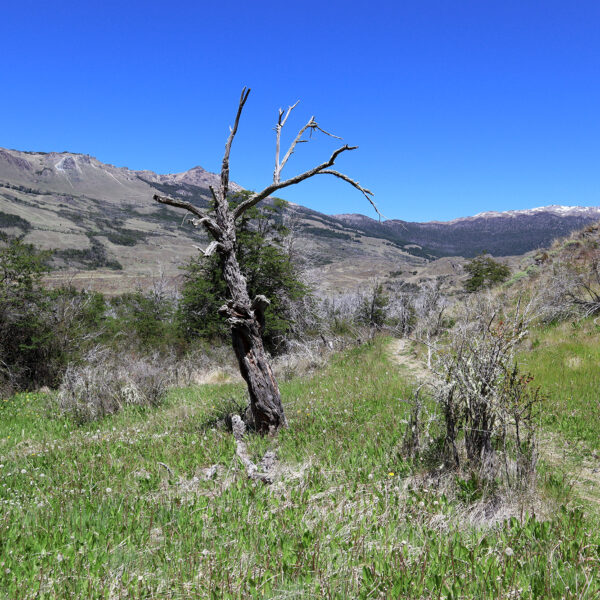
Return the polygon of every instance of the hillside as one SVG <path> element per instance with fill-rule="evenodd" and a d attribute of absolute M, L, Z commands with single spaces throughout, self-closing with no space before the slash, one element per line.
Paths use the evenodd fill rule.
<path fill-rule="evenodd" d="M 420 245 L 436 256 L 458 256 L 471 257 L 484 251 L 496 256 L 509 256 L 520 255 L 533 250 L 549 246 L 555 238 L 562 237 L 591 223 L 600 220 L 600 207 L 580 207 L 549 206 L 526 210 L 519 210 L 503 212 L 487 212 L 446 222 L 435 221 L 423 223 L 409 222 L 391 219 L 384 222 L 379 222 L 363 215 L 337 215 L 338 219 L 366 234 L 385 238 L 398 243 L 412 243 Z"/>
<path fill-rule="evenodd" d="M 87 155 L 67 153 L 41 153 L 0 150 L 0 229 L 11 234 L 25 234 L 25 240 L 43 248 L 56 249 L 56 265 L 68 270 L 54 277 L 110 292 L 129 289 L 150 278 L 163 274 L 170 278 L 178 277 L 180 265 L 197 253 L 196 247 L 208 243 L 205 234 L 184 223 L 184 216 L 180 211 L 156 204 L 151 197 L 157 192 L 183 198 L 201 206 L 207 206 L 210 195 L 208 186 L 216 181 L 217 176 L 198 167 L 179 174 L 159 175 L 149 171 L 134 171 L 105 164 Z M 336 219 L 297 205 L 289 205 L 289 217 L 295 221 L 299 246 L 324 285 L 339 288 L 354 287 L 368 277 L 381 276 L 399 268 L 413 270 L 426 262 L 423 250 L 404 247 L 388 240 L 359 233 Z M 242 189 L 234 184 L 233 189 Z"/>
<path fill-rule="evenodd" d="M 43 248 L 55 250 L 55 266 L 59 269 L 50 279 L 56 282 L 66 281 L 111 293 L 135 288 L 161 275 L 172 281 L 179 277 L 179 267 L 198 252 L 196 247 L 207 244 L 206 235 L 185 222 L 182 212 L 152 202 L 152 197 L 156 192 L 186 199 L 200 206 L 207 206 L 210 195 L 208 188 L 218 177 L 198 166 L 182 173 L 162 175 L 149 171 L 135 171 L 102 163 L 88 154 L 24 152 L 0 149 L 0 230 L 12 234 L 25 235 L 25 240 Z M 290 204 L 286 215 L 294 224 L 297 246 L 307 260 L 308 269 L 324 291 L 352 290 L 375 277 L 384 278 L 391 274 L 416 281 L 443 273 L 461 276 L 461 261 L 444 258 L 438 266 L 435 259 L 441 257 L 469 257 L 486 250 L 497 256 L 517 256 L 550 244 L 553 240 L 600 218 L 600 208 L 552 207 L 503 213 L 487 213 L 447 222 L 412 223 L 396 220 L 379 222 L 362 215 L 326 215 L 299 205 Z M 242 190 L 241 186 L 233 184 L 233 189 Z"/>

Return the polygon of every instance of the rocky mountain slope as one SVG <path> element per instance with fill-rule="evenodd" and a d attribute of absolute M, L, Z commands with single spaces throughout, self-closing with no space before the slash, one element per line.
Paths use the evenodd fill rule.
<path fill-rule="evenodd" d="M 216 184 L 218 176 L 197 167 L 183 173 L 159 175 L 150 171 L 136 171 L 105 164 L 90 156 L 70 153 L 38 153 L 0 149 L 0 230 L 15 235 L 25 235 L 25 240 L 41 247 L 55 250 L 55 263 L 60 269 L 52 278 L 111 292 L 133 289 L 160 275 L 175 279 L 180 273 L 179 267 L 198 252 L 197 247 L 207 244 L 206 235 L 185 222 L 181 211 L 155 203 L 151 198 L 156 192 L 186 199 L 200 206 L 207 206 L 210 195 L 209 185 Z M 295 245 L 307 259 L 308 265 L 325 288 L 351 288 L 366 279 L 402 269 L 413 271 L 426 263 L 425 254 L 421 249 L 405 248 L 394 242 L 359 232 L 334 218 L 297 205 L 290 205 L 287 216 L 294 221 L 298 238 Z"/>
<path fill-rule="evenodd" d="M 59 270 L 53 275 L 54 279 L 114 292 L 135 288 L 160 275 L 175 279 L 181 274 L 179 268 L 207 242 L 205 234 L 185 222 L 182 212 L 153 202 L 152 196 L 157 192 L 186 199 L 200 206 L 207 206 L 210 197 L 209 186 L 217 183 L 218 176 L 198 166 L 182 173 L 162 175 L 149 171 L 136 171 L 105 164 L 90 156 L 81 154 L 28 152 L 0 149 L 0 230 L 13 235 L 24 235 L 26 240 L 41 247 L 55 250 L 55 263 Z M 392 274 L 405 278 L 438 271 L 432 263 L 435 258 L 458 256 L 469 257 L 486 250 L 497 256 L 518 255 L 550 244 L 553 240 L 600 218 L 600 208 L 552 207 L 503 213 L 485 213 L 448 222 L 413 223 L 397 220 L 379 222 L 363 215 L 344 215 L 330 216 L 291 203 L 286 216 L 294 223 L 297 250 L 307 259 L 307 266 L 324 290 L 352 289 L 367 280 Z M 461 271 L 460 262 L 443 260 L 439 268 Z"/>

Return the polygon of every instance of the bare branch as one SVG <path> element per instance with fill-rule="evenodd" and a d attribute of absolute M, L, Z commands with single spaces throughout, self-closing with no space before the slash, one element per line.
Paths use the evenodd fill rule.
<path fill-rule="evenodd" d="M 339 155 L 344 152 L 354 150 L 359 147 L 344 145 L 334 151 L 329 159 L 325 162 L 303 173 L 282 182 L 272 184 L 260 192 L 252 195 L 246 200 L 238 205 L 234 212 L 234 219 L 236 219 L 248 209 L 254 206 L 262 200 L 266 198 L 277 190 L 299 183 L 311 177 L 332 166 Z"/>
<path fill-rule="evenodd" d="M 341 179 L 345 181 L 350 184 L 357 189 L 362 192 L 365 197 L 370 203 L 378 215 L 380 220 L 385 217 L 381 213 L 372 199 L 374 195 L 372 191 L 362 187 L 358 182 L 352 179 L 344 174 L 334 170 L 326 169 L 319 172 L 318 174 L 327 174 L 332 175 Z"/>
<path fill-rule="evenodd" d="M 285 118 L 282 122 L 281 119 L 284 112 L 280 110 L 278 124 L 276 128 L 277 133 L 276 150 L 276 166 L 273 179 L 274 183 L 280 183 L 280 174 L 283 168 L 293 153 L 297 144 L 306 142 L 309 140 L 301 139 L 306 130 L 310 129 L 312 134 L 313 131 L 317 130 L 330 137 L 341 140 L 342 138 L 328 132 L 320 127 L 313 116 L 309 120 L 301 129 L 287 151 L 281 163 L 279 163 L 279 157 L 280 135 L 281 129 L 285 123 L 291 111 L 299 103 L 297 102 L 293 106 L 289 108 Z"/>
<path fill-rule="evenodd" d="M 281 163 L 276 170 L 274 177 L 274 183 L 279 183 L 280 179 L 280 174 L 283 168 L 293 153 L 296 146 L 299 142 L 306 141 L 301 139 L 305 131 L 310 128 L 317 124 L 316 123 L 313 115 L 306 124 L 300 130 L 293 142 L 292 142 Z"/>
<path fill-rule="evenodd" d="M 272 484 L 274 479 L 273 469 L 275 461 L 274 453 L 267 453 L 261 462 L 261 466 L 266 467 L 263 471 L 252 461 L 244 438 L 246 427 L 244 422 L 237 414 L 232 416 L 232 431 L 236 444 L 236 453 L 243 465 L 249 479 L 259 480 L 266 484 Z"/>
<path fill-rule="evenodd" d="M 335 138 L 333 139 L 343 140 L 343 138 L 339 136 L 337 136 L 323 129 L 315 122 L 313 126 L 313 129 L 315 129 L 330 137 Z"/>
<path fill-rule="evenodd" d="M 226 199 L 228 193 L 229 181 L 229 159 L 232 143 L 237 131 L 239 122 L 243 108 L 250 92 L 250 88 L 244 87 L 241 94 L 237 112 L 233 128 L 232 127 L 226 144 L 224 157 L 222 162 L 221 177 L 221 191 L 223 199 Z"/>
<path fill-rule="evenodd" d="M 216 238 L 220 237 L 222 234 L 221 230 L 215 221 L 206 215 L 198 208 L 186 201 L 178 200 L 156 194 L 152 197 L 157 202 L 186 210 L 198 217 L 197 224 L 202 225 Z"/>
<path fill-rule="evenodd" d="M 193 246 L 198 250 L 207 258 L 213 255 L 214 253 L 221 245 L 218 241 L 214 240 L 208 245 L 206 249 L 203 250 L 202 248 L 198 246 Z"/>
<path fill-rule="evenodd" d="M 280 145 L 281 131 L 287 120 L 292 110 L 299 104 L 299 99 L 294 105 L 290 106 L 284 116 L 284 111 L 281 109 L 279 109 L 279 113 L 278 122 L 276 128 L 276 164 L 273 178 L 274 182 L 279 182 L 280 178 L 280 173 L 285 163 L 285 159 L 283 164 L 281 166 L 279 162 L 280 150 Z"/>

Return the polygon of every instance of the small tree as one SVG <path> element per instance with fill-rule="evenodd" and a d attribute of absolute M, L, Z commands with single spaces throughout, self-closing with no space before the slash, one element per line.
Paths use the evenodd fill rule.
<path fill-rule="evenodd" d="M 389 304 L 389 297 L 384 288 L 381 282 L 375 281 L 364 296 L 361 303 L 358 316 L 361 323 L 375 329 L 381 329 L 385 324 L 387 316 L 387 308 Z"/>
<path fill-rule="evenodd" d="M 313 116 L 300 130 L 284 156 L 280 159 L 281 132 L 296 104 L 284 111 L 280 109 L 275 131 L 276 137 L 275 166 L 272 183 L 259 192 L 252 194 L 233 208 L 229 205 L 229 192 L 230 174 L 229 161 L 232 144 L 238 129 L 240 118 L 250 90 L 243 88 L 234 123 L 226 143 L 222 166 L 219 186 L 210 188 L 214 205 L 210 210 L 204 211 L 188 202 L 174 199 L 156 194 L 154 198 L 157 202 L 184 209 L 193 215 L 192 222 L 197 226 L 204 227 L 213 239 L 203 255 L 210 256 L 216 252 L 223 278 L 227 287 L 229 299 L 219 310 L 230 326 L 233 347 L 242 376 L 247 383 L 254 426 L 261 433 L 274 432 L 286 424 L 286 420 L 277 383 L 265 353 L 262 337 L 268 300 L 262 293 L 251 299 L 247 281 L 240 267 L 236 251 L 239 241 L 237 237 L 236 223 L 247 211 L 279 190 L 299 183 L 320 174 L 326 174 L 342 179 L 363 193 L 373 206 L 372 193 L 346 175 L 332 168 L 340 154 L 357 148 L 346 144 L 336 149 L 326 161 L 298 175 L 282 181 L 281 173 L 299 143 L 308 141 L 303 134 L 320 132 L 332 136 L 320 127 Z"/>
<path fill-rule="evenodd" d="M 466 292 L 475 292 L 482 289 L 491 287 L 506 280 L 510 274 L 510 270 L 508 266 L 495 260 L 489 255 L 482 253 L 474 258 L 464 266 L 464 270 L 469 274 L 469 278 L 465 281 L 464 285 Z"/>
<path fill-rule="evenodd" d="M 295 304 L 309 295 L 309 287 L 300 280 L 298 271 L 289 251 L 288 241 L 289 231 L 283 222 L 282 213 L 288 203 L 282 200 L 275 199 L 272 205 L 266 205 L 249 209 L 237 223 L 237 258 L 242 272 L 246 279 L 250 296 L 256 296 L 260 291 L 266 296 L 270 303 L 265 312 L 265 325 L 263 333 L 263 342 L 272 354 L 282 347 L 282 342 L 295 325 Z M 192 258 L 185 268 L 186 272 L 178 315 L 179 327 L 186 339 L 224 337 L 227 332 L 227 324 L 217 311 L 227 298 L 228 290 L 222 276 L 218 256 L 214 255 L 208 258 Z M 249 196 L 249 191 L 235 195 L 231 203 L 233 207 Z"/>
<path fill-rule="evenodd" d="M 15 387 L 27 387 L 31 384 L 45 384 L 50 383 L 51 374 L 48 369 L 49 356 L 48 352 L 53 340 L 53 332 L 50 326 L 49 311 L 49 298 L 40 285 L 41 275 L 48 270 L 47 262 L 50 256 L 50 252 L 41 252 L 18 238 L 11 238 L 3 235 L 0 239 L 0 371 L 1 379 Z"/>

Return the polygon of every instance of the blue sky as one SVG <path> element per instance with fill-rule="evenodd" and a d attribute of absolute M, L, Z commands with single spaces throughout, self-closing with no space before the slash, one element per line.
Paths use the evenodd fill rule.
<path fill-rule="evenodd" d="M 252 90 L 232 155 L 232 179 L 253 190 L 270 183 L 274 157 L 274 125 L 277 109 L 301 100 L 287 131 L 289 138 L 313 113 L 322 126 L 360 148 L 342 157 L 337 166 L 375 192 L 377 202 L 385 217 L 412 220 L 448 219 L 488 210 L 508 210 L 551 204 L 600 205 L 600 2 L 481 0 L 389 2 L 232 2 L 78 1 L 46 2 L 24 0 L 2 4 L 1 43 L 0 146 L 25 150 L 86 152 L 114 165 L 174 173 L 199 165 L 217 172 L 241 88 L 248 84 Z M 360 194 L 340 181 L 321 177 L 280 195 L 326 213 L 357 212 L 375 216 Z M 286 169 L 289 176 L 328 157 L 336 141 L 319 138 L 301 147 Z"/>

